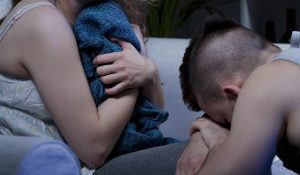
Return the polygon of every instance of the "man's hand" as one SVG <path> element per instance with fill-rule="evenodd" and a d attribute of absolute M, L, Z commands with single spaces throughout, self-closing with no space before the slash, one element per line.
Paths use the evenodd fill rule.
<path fill-rule="evenodd" d="M 176 171 L 176 175 L 193 175 L 197 173 L 200 169 L 205 161 L 206 158 L 209 151 L 202 139 L 200 132 L 195 132 L 191 137 L 189 143 L 184 150 L 182 154 L 177 163 Z"/>
<path fill-rule="evenodd" d="M 193 175 L 198 173 L 205 162 L 209 157 L 223 142 L 227 136 L 228 130 L 220 126 L 216 123 L 209 119 L 206 113 L 202 117 L 193 122 L 190 133 L 191 137 L 189 143 L 186 147 L 182 154 L 177 163 L 176 171 L 176 175 Z"/>
<path fill-rule="evenodd" d="M 191 135 L 196 132 L 200 132 L 203 140 L 206 145 L 210 151 L 210 152 L 220 146 L 226 138 L 228 134 L 229 131 L 226 129 L 222 127 L 208 118 L 203 116 L 207 116 L 207 114 L 205 114 L 200 118 L 193 122 L 190 132 Z"/>

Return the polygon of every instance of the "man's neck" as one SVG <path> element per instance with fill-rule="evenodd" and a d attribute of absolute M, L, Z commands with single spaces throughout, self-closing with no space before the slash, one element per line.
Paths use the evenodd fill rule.
<path fill-rule="evenodd" d="M 273 53 L 268 52 L 262 53 L 263 58 L 266 58 L 266 62 L 264 63 L 268 63 L 272 62 L 281 51 L 281 49 L 277 52 L 271 52 Z"/>

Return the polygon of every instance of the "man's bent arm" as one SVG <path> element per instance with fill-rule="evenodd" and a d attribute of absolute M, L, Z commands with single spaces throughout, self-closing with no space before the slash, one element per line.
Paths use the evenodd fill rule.
<path fill-rule="evenodd" d="M 245 84 L 237 100 L 233 117 L 231 129 L 229 135 L 225 141 L 204 165 L 198 174 L 203 175 L 239 175 L 268 174 L 269 172 L 272 161 L 276 152 L 278 137 L 283 123 L 284 107 L 288 100 L 290 91 L 282 92 L 278 94 L 279 90 L 287 86 L 283 84 L 286 81 L 281 81 L 281 75 L 277 75 L 277 71 L 269 71 L 267 68 L 267 71 L 262 70 L 258 70 L 250 76 L 248 80 Z M 257 89 L 257 85 L 261 85 L 259 89 Z M 266 82 L 273 82 L 271 83 L 264 83 Z"/>

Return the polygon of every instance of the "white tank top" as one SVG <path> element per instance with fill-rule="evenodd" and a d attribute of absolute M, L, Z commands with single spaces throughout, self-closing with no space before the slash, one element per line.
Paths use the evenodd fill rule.
<path fill-rule="evenodd" d="M 283 60 L 287 61 L 292 62 L 299 65 L 300 67 L 300 32 L 296 31 L 295 30 L 292 34 L 291 39 L 291 48 L 290 48 L 279 53 L 274 60 L 274 61 L 279 60 Z"/>
<path fill-rule="evenodd" d="M 0 134 L 5 135 L 35 136 L 48 138 L 61 140 L 64 141 L 56 126 L 55 125 L 53 120 L 47 111 L 34 84 L 31 80 L 21 80 L 6 76 L 0 74 Z M 22 17 L 25 13 L 36 7 L 45 5 L 54 7 L 54 5 L 49 2 L 36 2 L 24 6 L 17 11 L 11 18 L 7 20 L 1 25 L 0 30 L 0 45 L 1 41 L 5 35 L 18 19 Z"/>

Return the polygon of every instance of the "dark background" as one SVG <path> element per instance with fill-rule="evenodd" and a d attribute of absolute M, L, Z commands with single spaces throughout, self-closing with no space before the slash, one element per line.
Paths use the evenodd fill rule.
<path fill-rule="evenodd" d="M 289 39 L 291 30 L 300 29 L 300 21 L 297 20 L 300 19 L 300 0 L 241 0 L 218 6 L 216 7 L 224 13 L 226 17 L 234 19 L 238 21 L 247 27 L 253 30 L 266 37 L 273 42 L 279 43 L 280 42 L 289 42 L 286 37 L 283 41 L 282 38 L 286 32 Z M 205 17 L 209 15 L 205 10 L 196 10 L 193 14 L 186 22 L 182 27 L 178 28 L 174 37 L 181 38 L 191 38 L 194 34 L 203 23 Z M 295 20 L 291 21 L 297 25 L 293 28 L 287 29 L 287 20 L 292 20 L 291 16 L 287 19 L 287 10 L 292 8 L 296 15 Z M 267 21 L 270 25 L 269 29 L 267 29 Z"/>

